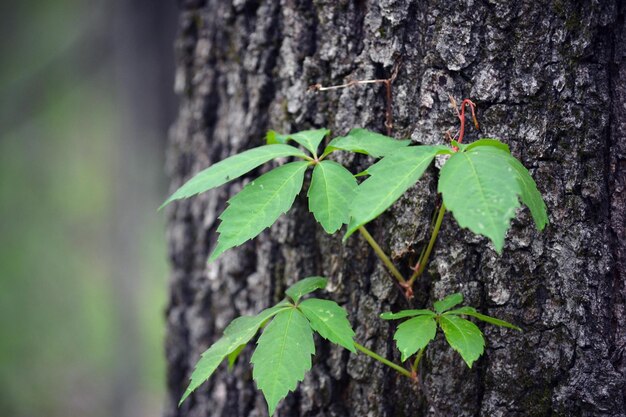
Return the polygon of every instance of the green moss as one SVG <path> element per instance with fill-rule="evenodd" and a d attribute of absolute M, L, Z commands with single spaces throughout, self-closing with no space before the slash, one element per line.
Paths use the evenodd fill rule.
<path fill-rule="evenodd" d="M 581 21 L 580 16 L 577 12 L 573 12 L 565 21 L 565 27 L 567 31 L 572 32 L 576 32 L 580 30 L 581 30 Z"/>
<path fill-rule="evenodd" d="M 552 8 L 555 14 L 560 17 L 565 17 L 566 11 L 564 2 L 560 0 L 557 0 L 553 2 Z"/>
<path fill-rule="evenodd" d="M 552 407 L 552 390 L 548 387 L 544 387 L 536 390 L 530 391 L 522 401 L 522 409 L 524 409 L 527 417 L 542 417 L 550 414 Z"/>
<path fill-rule="evenodd" d="M 283 114 L 285 120 L 289 120 L 288 102 L 288 101 L 286 98 L 282 100 L 281 105 L 281 110 Z"/>
<path fill-rule="evenodd" d="M 193 23 L 197 30 L 198 29 L 199 30 L 203 26 L 203 22 L 202 15 L 199 13 L 193 13 L 192 18 Z"/>

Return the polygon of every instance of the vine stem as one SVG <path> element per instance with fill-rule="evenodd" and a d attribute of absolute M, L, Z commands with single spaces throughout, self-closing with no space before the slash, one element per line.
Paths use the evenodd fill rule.
<path fill-rule="evenodd" d="M 372 351 L 361 345 L 355 342 L 354 344 L 355 348 L 368 356 L 390 367 L 398 372 L 403 375 L 411 379 L 414 379 L 413 374 L 406 369 L 386 359 Z"/>
<path fill-rule="evenodd" d="M 416 269 L 407 283 L 410 287 L 415 281 L 424 271 L 428 262 L 431 253 L 435 243 L 443 220 L 446 210 L 445 204 L 442 202 L 440 207 L 431 236 L 430 240 L 426 249 L 426 250 L 420 258 L 417 265 Z"/>
<path fill-rule="evenodd" d="M 404 288 L 407 284 L 407 281 L 384 252 L 378 244 L 370 234 L 365 228 L 364 226 L 359 226 L 358 230 L 373 249 L 377 255 L 385 265 L 390 272 L 398 281 Z"/>
<path fill-rule="evenodd" d="M 456 101 L 450 94 L 449 97 L 452 106 L 456 112 L 458 117 L 460 121 L 460 129 L 458 133 L 458 138 L 457 142 L 461 144 L 464 137 L 465 127 L 465 110 L 466 106 L 470 107 L 475 128 L 479 131 L 479 124 L 475 113 L 475 109 L 476 105 L 469 99 L 464 99 L 461 104 L 460 112 L 456 102 Z M 458 151 L 458 147 L 454 146 L 455 151 Z"/>
<path fill-rule="evenodd" d="M 424 353 L 426 348 L 425 347 L 421 349 L 420 349 L 413 364 L 411 369 L 413 374 L 416 374 L 421 359 Z"/>

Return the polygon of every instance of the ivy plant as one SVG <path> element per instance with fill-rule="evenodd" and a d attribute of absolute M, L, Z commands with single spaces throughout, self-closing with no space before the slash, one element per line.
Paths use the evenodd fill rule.
<path fill-rule="evenodd" d="M 230 157 L 211 166 L 194 176 L 169 197 L 161 207 L 179 199 L 187 198 L 220 186 L 241 176 L 273 159 L 288 157 L 294 157 L 300 160 L 281 165 L 251 181 L 237 194 L 228 201 L 228 206 L 219 217 L 221 222 L 217 230 L 219 234 L 217 245 L 208 260 L 214 260 L 227 250 L 242 244 L 258 235 L 291 208 L 296 197 L 302 189 L 305 171 L 313 167 L 310 186 L 308 191 L 309 209 L 327 233 L 333 233 L 349 222 L 349 208 L 357 189 L 357 179 L 344 167 L 336 162 L 325 159 L 332 153 L 339 150 L 348 151 L 380 157 L 409 145 L 410 140 L 399 141 L 383 135 L 363 129 L 353 129 L 348 135 L 334 138 L 324 149 L 320 157 L 317 152 L 321 142 L 330 132 L 326 128 L 283 135 L 271 130 L 266 136 L 267 144 Z M 290 140 L 300 145 L 305 150 L 289 145 Z"/>
<path fill-rule="evenodd" d="M 324 289 L 327 283 L 327 279 L 320 277 L 308 277 L 298 282 L 285 291 L 288 298 L 254 316 L 242 316 L 232 321 L 226 328 L 222 337 L 203 353 L 191 376 L 191 381 L 180 401 L 181 403 L 197 388 L 211 376 L 220 364 L 228 357 L 230 367 L 247 343 L 256 335 L 260 328 L 264 328 L 258 340 L 251 361 L 253 368 L 253 378 L 267 401 L 270 415 L 272 415 L 279 401 L 296 388 L 298 382 L 302 381 L 306 372 L 311 368 L 311 356 L 315 354 L 315 347 L 313 337 L 314 331 L 326 339 L 355 353 L 354 332 L 347 318 L 347 312 L 334 301 L 316 298 L 302 299 L 302 297 L 318 289 Z"/>
<path fill-rule="evenodd" d="M 306 171 L 312 168 L 311 181 L 307 194 L 310 212 L 327 233 L 334 234 L 347 224 L 344 240 L 358 230 L 403 289 L 408 301 L 413 297 L 413 284 L 424 272 L 447 210 L 451 212 L 459 225 L 489 239 L 498 253 L 502 252 L 507 230 L 521 203 L 527 206 L 537 228 L 542 231 L 548 222 L 546 206 L 530 173 L 511 153 L 508 145 L 496 139 L 483 138 L 469 144 L 462 144 L 465 122 L 465 106 L 470 106 L 477 127 L 473 103 L 466 98 L 457 112 L 461 125 L 458 135 L 451 137 L 450 145 L 411 145 L 410 140 L 399 140 L 360 128 L 352 129 L 347 135 L 333 138 L 319 153 L 321 143 L 330 133 L 328 129 L 308 130 L 290 134 L 268 131 L 265 145 L 232 156 L 201 171 L 170 196 L 164 205 L 223 185 L 274 159 L 295 158 L 250 181 L 242 190 L 228 201 L 228 206 L 220 216 L 219 238 L 209 260 L 214 260 L 225 251 L 255 237 L 290 209 L 303 186 Z M 381 314 L 385 320 L 409 318 L 398 327 L 394 337 L 403 362 L 415 354 L 414 362 L 408 369 L 381 356 L 354 341 L 354 334 L 344 309 L 331 300 L 301 297 L 326 286 L 326 278 L 310 277 L 300 281 L 286 291 L 288 298 L 256 315 L 237 318 L 224 331 L 224 335 L 203 354 L 191 376 L 191 382 L 181 399 L 181 403 L 226 360 L 232 366 L 245 345 L 262 329 L 252 360 L 254 380 L 266 399 L 271 415 L 280 400 L 297 386 L 311 366 L 311 357 L 315 352 L 313 332 L 353 353 L 359 351 L 412 379 L 417 379 L 417 368 L 427 346 L 440 328 L 451 347 L 458 352 L 470 368 L 484 351 L 484 338 L 479 328 L 463 315 L 495 325 L 520 330 L 516 325 L 481 314 L 469 306 L 453 309 L 463 301 L 463 295 L 456 293 L 434 303 L 433 310 L 420 309 Z M 416 184 L 438 154 L 448 158 L 439 173 L 438 189 L 443 201 L 434 211 L 429 242 L 423 247 L 409 279 L 403 275 L 364 226 L 393 205 L 407 190 Z M 380 160 L 355 176 L 342 165 L 327 158 L 337 150 L 364 154 Z M 357 177 L 369 177 L 358 185 Z"/>
<path fill-rule="evenodd" d="M 444 153 L 451 156 L 441 169 L 438 190 L 442 195 L 444 204 L 453 214 L 459 225 L 489 238 L 498 252 L 502 251 L 506 232 L 519 204 L 519 198 L 529 208 L 538 230 L 542 230 L 548 222 L 546 208 L 534 181 L 525 167 L 511 155 L 507 145 L 495 139 L 481 139 L 468 145 L 453 142 L 452 147 L 440 146 L 410 146 L 390 154 L 367 169 L 368 178 L 359 186 L 357 194 L 350 207 L 350 218 L 346 238 L 360 227 L 379 216 L 412 186 L 416 183 L 436 156 Z"/>
<path fill-rule="evenodd" d="M 458 224 L 490 239 L 498 253 L 502 252 L 506 233 L 521 201 L 528 207 L 538 230 L 543 230 L 548 222 L 547 209 L 534 180 L 522 163 L 511 155 L 509 146 L 496 139 L 482 138 L 465 146 L 460 140 L 452 142 L 450 147 L 439 145 L 434 146 L 426 145 L 408 146 L 400 150 L 392 152 L 366 170 L 368 178 L 360 184 L 350 207 L 349 220 L 344 240 L 358 229 L 406 292 L 408 298 L 412 297 L 412 285 L 425 270 L 447 209 L 451 211 Z M 405 192 L 418 181 L 437 155 L 447 155 L 448 159 L 440 170 L 438 188 L 443 200 L 433 219 L 431 238 L 423 249 L 410 278 L 405 278 L 363 227 L 391 207 Z"/>
<path fill-rule="evenodd" d="M 403 362 L 416 353 L 411 371 L 416 372 L 421 358 L 427 346 L 436 337 L 437 327 L 442 330 L 449 345 L 458 352 L 469 367 L 484 353 L 485 341 L 482 332 L 474 323 L 460 316 L 471 316 L 488 323 L 521 331 L 519 327 L 505 321 L 479 313 L 472 307 L 467 306 L 452 310 L 451 309 L 463 301 L 463 295 L 459 292 L 448 296 L 434 303 L 433 310 L 422 309 L 416 310 L 403 310 L 396 313 L 389 312 L 381 314 L 381 319 L 392 320 L 410 318 L 398 326 L 394 336 L 397 347 L 401 353 L 401 358 Z"/>

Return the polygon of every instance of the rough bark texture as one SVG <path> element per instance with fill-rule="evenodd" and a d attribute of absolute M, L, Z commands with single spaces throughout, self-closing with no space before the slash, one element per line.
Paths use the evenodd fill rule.
<path fill-rule="evenodd" d="M 447 97 L 471 97 L 478 105 L 482 136 L 502 138 L 531 170 L 548 204 L 551 223 L 542 234 L 535 230 L 527 210 L 522 210 L 510 229 L 503 255 L 498 257 L 486 240 L 460 229 L 448 213 L 427 274 L 418 282 L 412 307 L 429 306 L 433 299 L 461 290 L 470 305 L 523 326 L 524 333 L 484 327 L 488 343 L 485 355 L 471 371 L 445 344 L 441 334 L 424 357 L 421 388 L 363 355 L 357 356 L 319 340 L 313 370 L 279 408 L 278 416 L 624 416 L 626 400 L 626 288 L 626 204 L 626 56 L 623 3 L 614 1 L 469 0 L 462 2 L 443 0 L 322 1 L 302 0 L 261 1 L 181 0 L 176 87 L 181 99 L 179 118 L 173 129 L 168 165 L 174 188 L 199 170 L 239 151 L 262 144 L 264 133 L 269 127 L 286 132 L 326 126 L 338 135 L 357 125 L 384 132 L 384 94 L 381 86 L 362 86 L 326 93 L 306 92 L 310 83 L 337 84 L 346 80 L 387 77 L 396 56 L 403 56 L 403 65 L 394 86 L 394 137 L 410 137 L 418 144 L 444 143 L 444 133 L 458 124 Z M 169 245 L 172 265 L 167 344 L 169 396 L 165 416 L 266 416 L 265 402 L 252 383 L 248 348 L 232 374 L 223 368 L 179 409 L 175 407 L 199 354 L 218 338 L 228 322 L 240 314 L 253 314 L 282 298 L 284 287 L 307 275 L 326 275 L 331 283 L 328 296 L 348 308 L 359 342 L 399 362 L 399 355 L 392 342 L 393 326 L 377 318 L 379 312 L 409 307 L 365 242 L 356 234 L 343 246 L 339 236 L 328 237 L 309 214 L 303 192 L 291 212 L 258 238 L 207 266 L 206 259 L 216 240 L 217 216 L 243 182 L 237 182 L 170 207 Z M 421 182 L 369 228 L 405 273 L 427 238 L 426 226 L 433 212 L 437 171 L 433 167 Z M 342 156 L 356 170 L 369 164 L 366 157 Z M 467 142 L 479 136 L 470 130 Z"/>

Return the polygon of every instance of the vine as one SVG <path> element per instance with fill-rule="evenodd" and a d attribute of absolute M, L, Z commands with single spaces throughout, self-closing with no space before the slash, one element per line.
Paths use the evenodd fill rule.
<path fill-rule="evenodd" d="M 289 210 L 303 186 L 305 171 L 312 170 L 311 181 L 307 194 L 310 212 L 328 234 L 335 234 L 346 224 L 345 242 L 357 229 L 410 300 L 413 296 L 413 285 L 426 269 L 445 215 L 449 210 L 459 225 L 489 239 L 498 253 L 502 252 L 506 233 L 521 201 L 528 207 L 538 229 L 542 230 L 548 222 L 545 204 L 529 172 L 511 153 L 506 144 L 496 139 L 483 138 L 469 144 L 463 144 L 466 106 L 470 108 L 474 125 L 478 128 L 474 102 L 464 99 L 459 109 L 451 96 L 451 102 L 460 121 L 459 131 L 453 136 L 447 133 L 451 145 L 411 145 L 411 140 L 396 140 L 391 137 L 391 85 L 397 74 L 398 62 L 390 79 L 357 81 L 334 87 L 314 86 L 318 91 L 364 84 L 384 83 L 387 90 L 386 136 L 360 128 L 353 129 L 346 135 L 333 138 L 319 153 L 320 144 L 331 132 L 326 129 L 308 130 L 290 134 L 269 131 L 266 137 L 267 144 L 230 157 L 201 171 L 172 194 L 163 205 L 218 187 L 275 158 L 296 158 L 254 179 L 228 201 L 228 206 L 220 216 L 217 244 L 209 258 L 212 262 L 227 250 L 254 238 Z M 252 358 L 253 378 L 266 399 L 271 416 L 282 398 L 294 390 L 311 366 L 311 356 L 315 354 L 313 332 L 353 353 L 360 352 L 413 380 L 418 380 L 418 369 L 426 349 L 440 328 L 448 343 L 470 367 L 484 352 L 485 341 L 481 330 L 465 317 L 471 317 L 494 325 L 521 330 L 511 323 L 481 314 L 469 306 L 453 309 L 464 300 L 459 292 L 434 303 L 433 308 L 382 313 L 381 318 L 387 320 L 408 319 L 397 327 L 394 338 L 405 366 L 393 362 L 357 343 L 345 309 L 331 300 L 303 297 L 326 287 L 327 279 L 323 277 L 307 277 L 287 289 L 285 300 L 255 316 L 241 316 L 229 324 L 222 337 L 203 354 L 191 376 L 191 382 L 181 399 L 181 403 L 199 386 L 210 377 L 225 358 L 232 367 L 243 347 L 263 328 Z M 448 159 L 440 170 L 438 185 L 441 201 L 432 216 L 430 240 L 424 247 L 410 277 L 405 278 L 365 227 L 393 205 L 406 191 L 416 183 L 437 155 L 445 155 Z M 368 155 L 380 160 L 356 176 L 339 163 L 328 158 L 336 152 L 350 152 Z M 366 175 L 367 179 L 359 184 L 356 178 Z"/>

